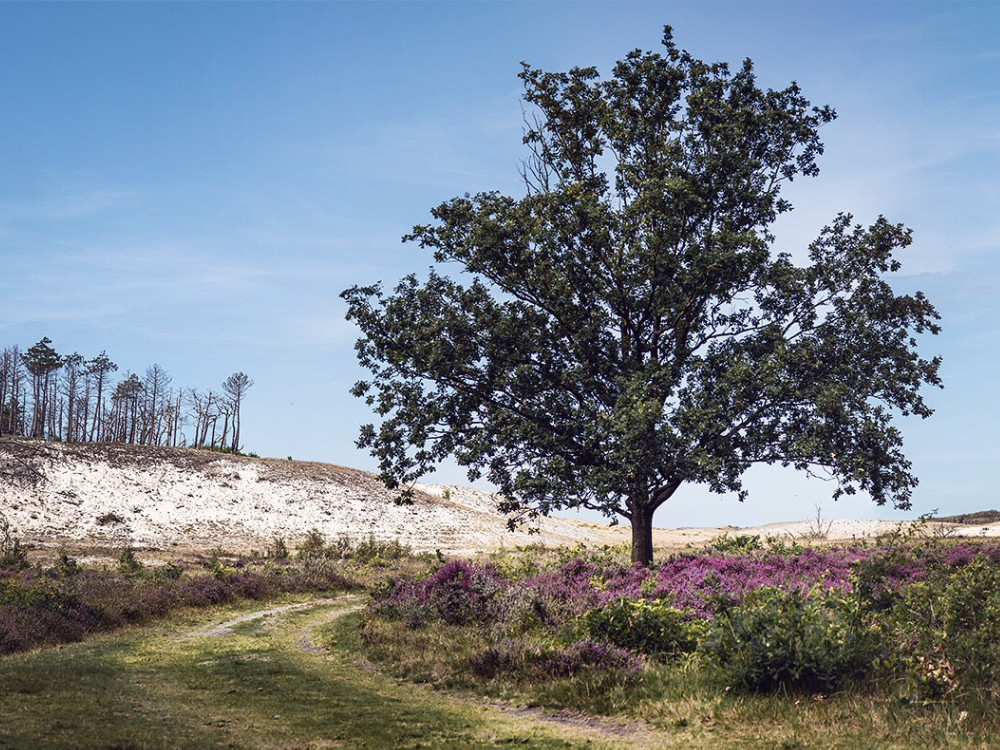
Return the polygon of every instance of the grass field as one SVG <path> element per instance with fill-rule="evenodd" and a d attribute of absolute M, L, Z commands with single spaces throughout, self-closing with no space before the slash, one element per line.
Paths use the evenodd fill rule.
<path fill-rule="evenodd" d="M 179 616 L 165 624 L 98 637 L 86 642 L 6 657 L 0 660 L 0 715 L 0 747 L 33 748 L 482 748 L 511 745 L 544 748 L 621 747 L 614 739 L 615 728 L 550 721 L 409 685 L 359 666 L 354 657 L 357 616 L 342 614 L 360 601 L 350 595 L 337 601 L 250 620 L 214 636 L 205 635 L 208 627 L 252 609 L 247 605 Z M 331 651 L 315 645 L 327 641 Z"/>
<path fill-rule="evenodd" d="M 920 747 L 964 748 L 993 746 L 989 741 L 969 735 L 946 711 L 913 713 L 874 701 L 834 695 L 823 701 L 804 701 L 788 696 L 721 696 L 708 689 L 691 691 L 691 682 L 656 686 L 660 699 L 643 710 L 647 721 L 597 720 L 574 714 L 550 715 L 524 706 L 524 697 L 512 703 L 438 690 L 398 680 L 358 660 L 359 595 L 348 595 L 331 602 L 286 610 L 219 629 L 217 625 L 262 608 L 260 602 L 178 615 L 167 623 L 97 637 L 86 642 L 6 657 L 0 660 L 0 713 L 0 747 L 21 748 L 485 748 L 503 746 L 542 748 L 841 748 L 890 749 Z"/>
<path fill-rule="evenodd" d="M 0 657 L 0 748 L 485 748 L 489 747 L 890 750 L 909 748 L 1000 748 L 1000 684 L 995 666 L 1000 662 L 1000 546 L 905 541 L 864 548 L 762 548 L 758 538 L 723 540 L 713 549 L 671 557 L 652 570 L 618 563 L 619 550 L 519 550 L 476 562 L 410 555 L 406 550 L 353 550 L 350 562 L 318 536 L 281 564 L 205 561 L 168 575 L 128 559 L 117 566 L 81 569 L 68 560 L 30 565 L 19 556 L 0 578 L 0 644 L 48 643 L 47 647 Z M 90 631 L 67 630 L 65 623 L 91 623 Z M 736 640 L 718 641 L 730 627 Z"/>

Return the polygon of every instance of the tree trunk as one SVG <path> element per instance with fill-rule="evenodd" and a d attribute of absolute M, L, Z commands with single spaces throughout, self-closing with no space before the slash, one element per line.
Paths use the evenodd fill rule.
<path fill-rule="evenodd" d="M 654 510 L 636 503 L 630 509 L 631 513 L 632 537 L 632 554 L 631 558 L 633 565 L 638 564 L 646 567 L 652 564 L 653 560 L 652 525 Z"/>

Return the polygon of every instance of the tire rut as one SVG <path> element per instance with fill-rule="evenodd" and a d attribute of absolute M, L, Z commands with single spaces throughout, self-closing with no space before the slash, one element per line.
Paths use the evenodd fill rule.
<path fill-rule="evenodd" d="M 639 720 L 626 720 L 619 722 L 572 711 L 549 712 L 539 708 L 518 706 L 505 701 L 452 694 L 437 695 L 455 703 L 475 704 L 488 711 L 544 726 L 568 730 L 582 738 L 622 744 L 629 747 L 658 747 L 663 745 L 663 740 L 651 725 Z M 330 656 L 330 652 L 314 639 L 312 633 L 336 619 L 361 609 L 363 605 L 354 596 L 310 601 L 253 611 L 211 626 L 198 629 L 187 637 L 224 637 L 231 634 L 234 627 L 253 620 L 339 604 L 347 605 L 331 609 L 320 617 L 311 620 L 295 630 L 288 641 L 300 652 L 318 660 Z M 365 660 L 366 670 L 393 679 Z M 412 685 L 414 690 L 436 691 L 426 685 Z"/>

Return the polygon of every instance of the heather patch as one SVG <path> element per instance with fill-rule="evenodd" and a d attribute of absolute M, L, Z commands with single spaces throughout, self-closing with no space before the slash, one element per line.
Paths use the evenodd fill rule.
<path fill-rule="evenodd" d="M 920 541 L 895 537 L 872 545 L 814 548 L 765 544 L 742 538 L 700 552 L 674 556 L 651 568 L 635 567 L 605 549 L 592 555 L 577 549 L 572 557 L 532 550 L 519 562 L 506 555 L 499 564 L 453 561 L 425 578 L 397 581 L 376 592 L 365 619 L 372 653 L 388 654 L 393 639 L 409 644 L 410 652 L 395 651 L 394 659 L 408 662 L 411 673 L 436 682 L 471 685 L 473 676 L 493 685 L 533 686 L 550 696 L 551 684 L 585 671 L 618 688 L 658 670 L 695 670 L 702 680 L 733 691 L 825 693 L 851 689 L 884 691 L 910 702 L 989 694 L 1000 687 L 1000 652 L 992 637 L 1000 628 L 1000 546 Z M 422 670 L 436 648 L 453 649 L 448 659 Z M 609 656 L 631 654 L 638 671 Z"/>

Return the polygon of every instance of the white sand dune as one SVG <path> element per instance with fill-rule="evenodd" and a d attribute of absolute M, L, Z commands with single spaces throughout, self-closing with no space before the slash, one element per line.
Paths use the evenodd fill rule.
<path fill-rule="evenodd" d="M 491 494 L 467 488 L 417 484 L 412 506 L 395 504 L 397 493 L 389 490 L 371 473 L 327 464 L 230 456 L 191 449 L 173 449 L 101 444 L 73 445 L 7 438 L 0 441 L 0 511 L 20 536 L 33 543 L 92 542 L 163 548 L 261 548 L 280 536 L 292 543 L 314 527 L 331 540 L 345 534 L 356 540 L 373 533 L 378 539 L 396 539 L 416 549 L 456 552 L 526 544 L 542 539 L 547 543 L 607 542 L 602 526 L 548 518 L 538 519 L 540 535 L 508 531 Z"/>
<path fill-rule="evenodd" d="M 330 540 L 346 534 L 356 540 L 369 534 L 383 540 L 395 539 L 416 549 L 464 552 L 538 542 L 549 544 L 613 544 L 629 540 L 629 528 L 557 518 L 538 519 L 539 534 L 507 531 L 505 518 L 495 510 L 495 496 L 470 488 L 417 484 L 413 505 L 397 505 L 391 492 L 371 473 L 327 464 L 230 456 L 191 449 L 173 449 L 100 444 L 74 445 L 8 438 L 0 439 L 0 511 L 21 538 L 46 547 L 63 543 L 125 544 L 156 549 L 262 549 L 280 535 L 292 545 L 310 529 L 318 529 Z M 751 529 L 657 529 L 655 543 L 673 547 L 704 543 L 721 534 L 747 533 L 773 537 L 806 538 L 818 530 L 815 522 L 794 522 Z M 898 527 L 898 522 L 867 520 L 837 520 L 821 525 L 828 539 L 868 538 Z M 983 527 L 939 524 L 936 533 L 971 536 L 1000 535 L 1000 524 Z"/>

